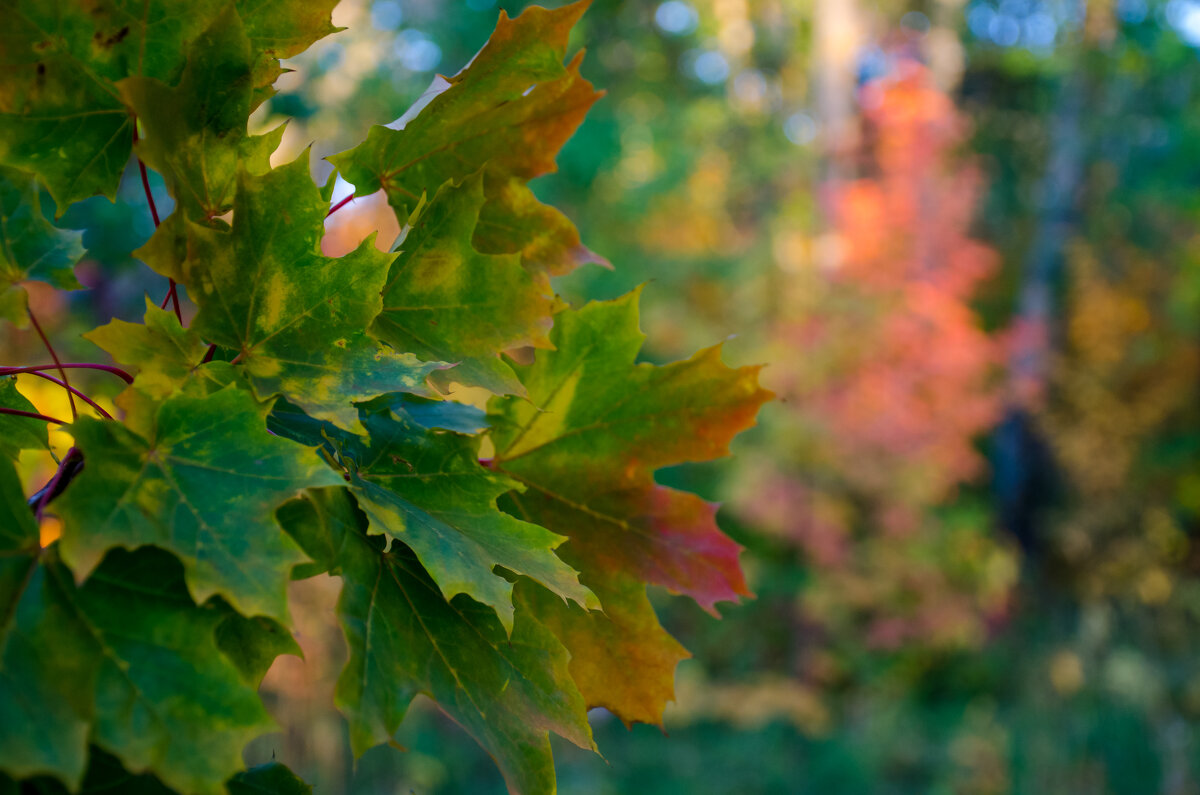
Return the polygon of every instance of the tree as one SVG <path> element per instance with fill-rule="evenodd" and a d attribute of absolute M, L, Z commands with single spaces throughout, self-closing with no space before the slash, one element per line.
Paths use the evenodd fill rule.
<path fill-rule="evenodd" d="M 402 130 L 374 127 L 362 144 L 330 160 L 362 196 L 383 189 L 406 234 L 388 254 L 368 240 L 343 258 L 325 257 L 318 249 L 334 183 L 314 184 L 307 156 L 271 167 L 282 129 L 249 136 L 246 119 L 269 96 L 284 59 L 331 32 L 330 2 L 192 3 L 158 0 L 141 7 L 5 0 L 0 108 L 5 316 L 41 328 L 20 287 L 28 278 L 72 288 L 80 236 L 54 226 L 41 212 L 43 186 L 60 212 L 93 194 L 113 197 L 131 155 L 137 161 L 157 229 L 137 255 L 171 282 L 162 305 L 148 303 L 143 324 L 116 320 L 85 335 L 120 364 L 62 363 L 46 338 L 53 364 L 5 367 L 0 374 L 51 380 L 72 395 L 72 422 L 38 413 L 6 377 L 0 405 L 5 457 L 0 464 L 0 773 L 0 786 L 33 791 L 121 786 L 200 793 L 303 790 L 303 784 L 277 765 L 241 773 L 241 747 L 272 724 L 255 691 L 276 656 L 296 652 L 285 593 L 287 581 L 330 572 L 343 580 L 337 611 L 351 654 L 336 693 L 357 755 L 392 738 L 415 694 L 427 694 L 493 756 L 513 793 L 554 791 L 548 731 L 593 748 L 586 708 L 603 705 L 627 722 L 659 722 L 683 648 L 660 627 L 645 592 L 649 583 L 689 596 L 706 608 L 747 595 L 735 545 L 716 528 L 714 505 L 654 482 L 656 468 L 721 456 L 767 398 L 754 368 L 730 369 L 714 347 L 665 367 L 640 364 L 637 293 L 573 310 L 555 296 L 550 279 L 593 259 L 567 217 L 536 199 L 526 183 L 553 168 L 555 155 L 599 95 L 578 73 L 580 55 L 564 64 L 568 35 L 587 3 L 502 17 L 491 39 L 466 69 L 444 83 Z M 46 449 L 46 423 L 64 426 L 75 442 L 46 487 L 26 499 L 13 462 L 22 450 Z M 80 369 L 102 370 L 126 380 L 118 419 L 69 381 Z M 176 205 L 160 224 L 145 166 L 160 173 Z M 490 391 L 486 412 L 451 398 L 463 386 Z M 53 513 L 61 520 L 61 538 L 42 538 L 37 521 Z M 197 312 L 185 328 L 182 302 L 191 297 Z M 99 415 L 76 414 L 75 397 Z"/>

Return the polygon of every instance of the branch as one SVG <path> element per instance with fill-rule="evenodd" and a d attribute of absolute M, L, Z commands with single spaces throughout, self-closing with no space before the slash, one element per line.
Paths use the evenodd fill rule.
<path fill-rule="evenodd" d="M 33 371 L 27 374 L 36 376 L 52 382 L 63 387 L 80 398 L 99 413 L 106 419 L 112 420 L 113 418 L 108 412 L 87 395 L 81 391 L 59 379 L 49 375 L 41 371 Z"/>
<path fill-rule="evenodd" d="M 147 170 L 140 157 L 137 159 L 142 183 L 153 221 L 156 229 L 160 226 L 160 219 L 149 183 Z M 173 308 L 178 320 L 182 323 L 181 311 L 177 291 L 177 286 L 174 279 L 170 277 L 168 293 L 160 305 L 160 309 L 165 308 L 168 302 L 173 303 Z M 137 122 L 135 117 L 133 127 L 134 144 L 138 142 Z"/>
<path fill-rule="evenodd" d="M 68 486 L 83 468 L 84 462 L 82 453 L 73 446 L 64 457 L 54 475 L 43 488 L 28 498 L 27 504 L 34 513 L 39 522 L 45 509 L 51 501 L 63 493 Z"/>
<path fill-rule="evenodd" d="M 37 419 L 56 424 L 67 424 L 65 421 L 43 414 L 5 407 L 0 406 L 0 414 L 4 414 Z"/>
<path fill-rule="evenodd" d="M 0 367 L 0 376 L 15 375 L 25 373 L 38 372 L 53 369 L 63 370 L 68 369 L 90 369 L 103 371 L 116 375 L 129 384 L 133 383 L 133 376 L 122 369 L 114 366 L 90 363 L 59 363 L 54 364 L 8 367 Z"/>
<path fill-rule="evenodd" d="M 338 202 L 337 204 L 333 205 L 327 213 L 326 218 L 327 218 L 352 201 L 357 197 L 353 193 Z"/>
<path fill-rule="evenodd" d="M 72 392 L 69 387 L 69 380 L 64 368 L 55 351 L 41 327 L 31 309 L 27 307 L 28 316 L 32 324 L 48 351 L 62 377 L 62 381 L 68 390 L 68 396 L 73 419 L 78 416 L 77 410 Z"/>

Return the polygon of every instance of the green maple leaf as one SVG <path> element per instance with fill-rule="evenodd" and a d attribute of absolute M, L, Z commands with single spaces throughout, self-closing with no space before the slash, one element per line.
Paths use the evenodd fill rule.
<path fill-rule="evenodd" d="M 81 287 L 72 269 L 83 255 L 82 232 L 58 229 L 46 219 L 41 210 L 40 194 L 33 175 L 10 168 L 0 167 L 0 316 L 23 325 L 27 322 L 25 317 L 26 297 L 20 282 L 31 279 L 47 282 L 61 289 L 77 289 Z"/>
<path fill-rule="evenodd" d="M 334 441 L 334 452 L 348 467 L 348 484 L 368 518 L 372 531 L 410 546 L 447 598 L 463 593 L 495 609 L 506 628 L 513 626 L 512 582 L 492 571 L 496 566 L 531 577 L 562 598 L 593 607 L 597 604 L 592 594 L 578 583 L 578 575 L 552 551 L 565 539 L 539 526 L 518 520 L 498 509 L 496 499 L 517 485 L 485 469 L 478 462 L 479 438 L 425 428 L 408 416 L 404 404 L 389 397 L 359 407 L 368 436 L 365 440 L 327 428 L 323 436 Z M 301 438 L 313 443 L 321 442 L 310 428 Z"/>
<path fill-rule="evenodd" d="M 130 156 L 134 122 L 114 83 L 134 74 L 172 81 L 183 64 L 184 43 L 201 34 L 225 3 L 216 0 L 140 3 L 101 0 L 88 7 L 70 0 L 11 0 L 7 5 L 5 34 L 0 39 L 0 124 L 0 161 L 32 171 L 44 181 L 62 212 L 70 204 L 99 192 L 113 199 L 121 174 Z"/>
<path fill-rule="evenodd" d="M 133 386 L 156 400 L 160 400 L 174 393 L 200 364 L 208 348 L 200 336 L 192 329 L 184 328 L 172 311 L 159 308 L 147 297 L 144 323 L 131 323 L 116 319 L 83 335 L 111 355 L 115 361 L 138 371 Z"/>
<path fill-rule="evenodd" d="M 237 8 L 245 24 L 247 36 L 256 59 L 253 82 L 255 93 L 251 108 L 256 108 L 266 99 L 275 94 L 273 85 L 283 71 L 279 61 L 299 54 L 319 39 L 343 29 L 331 24 L 331 13 L 340 0 L 238 0 Z"/>
<path fill-rule="evenodd" d="M 311 795 L 313 791 L 311 787 L 298 777 L 285 766 L 276 762 L 271 762 L 237 774 L 227 785 L 229 795 Z"/>
<path fill-rule="evenodd" d="M 542 616 L 559 627 L 573 657 L 572 672 L 590 704 L 603 704 L 628 721 L 657 717 L 671 695 L 670 678 L 663 673 L 666 663 L 683 652 L 665 633 L 650 626 L 653 616 L 638 580 L 690 596 L 711 612 L 715 602 L 749 594 L 737 562 L 739 547 L 721 533 L 715 522 L 715 507 L 692 495 L 656 485 L 653 470 L 686 461 L 700 461 L 726 455 L 731 438 L 752 423 L 759 407 L 771 394 L 757 386 L 757 368 L 730 369 L 721 363 L 719 348 L 704 350 L 691 359 L 661 367 L 635 363 L 643 338 L 638 328 L 636 292 L 622 298 L 559 314 L 551 338 L 556 350 L 539 352 L 533 365 L 516 367 L 532 402 L 497 397 L 490 404 L 496 468 L 526 486 L 525 492 L 508 495 L 516 513 L 570 538 L 560 552 L 600 596 L 606 615 L 555 610 Z M 643 653 L 657 660 L 659 688 L 656 699 L 643 692 L 612 692 L 613 670 L 624 670 Z M 640 639 L 636 644 L 611 642 L 618 629 Z M 614 654 L 599 660 L 596 655 L 604 647 Z"/>
<path fill-rule="evenodd" d="M 218 593 L 245 616 L 264 615 L 288 623 L 285 590 L 291 567 L 303 558 L 299 550 L 279 528 L 273 517 L 273 509 L 304 488 L 343 482 L 309 450 L 267 433 L 261 408 L 247 392 L 231 386 L 202 397 L 179 393 L 161 403 L 148 438 L 115 423 L 82 418 L 70 427 L 87 465 L 54 507 L 63 519 L 62 555 L 78 576 L 87 576 L 111 546 L 135 547 L 152 544 L 172 552 L 183 562 L 190 591 L 199 603 Z"/>
<path fill-rule="evenodd" d="M 209 28 L 228 9 L 229 0 L 95 0 L 86 4 L 68 0 L 5 0 L 5 29 L 0 38 L 0 162 L 33 172 L 47 185 L 61 212 L 73 202 L 99 193 L 113 199 L 132 147 L 134 121 L 130 110 L 140 115 L 154 110 L 139 103 L 129 108 L 116 84 L 130 77 L 153 79 L 172 86 L 183 71 L 187 46 Z M 242 19 L 251 50 L 252 109 L 273 93 L 270 86 L 281 72 L 277 59 L 297 54 L 317 39 L 334 31 L 328 16 L 336 0 L 241 0 L 234 4 Z"/>
<path fill-rule="evenodd" d="M 83 774 L 86 761 L 86 745 L 95 675 L 96 653 L 77 623 L 70 579 L 56 588 L 56 574 L 61 578 L 61 566 L 42 566 L 38 527 L 26 503 L 12 462 L 0 459 L 0 768 L 19 778 L 47 772 L 76 785 Z M 38 652 L 44 650 L 44 660 L 38 660 Z"/>
<path fill-rule="evenodd" d="M 0 414 L 0 451 L 5 457 L 16 460 L 21 450 L 48 449 L 48 441 L 46 423 L 41 420 L 5 414 Z M 30 412 L 36 412 L 36 408 L 18 391 L 15 377 L 0 377 L 0 406 Z"/>
<path fill-rule="evenodd" d="M 129 772 L 116 757 L 93 745 L 88 750 L 88 767 L 76 795 L 109 795 L 118 791 L 122 795 L 177 795 L 176 791 L 167 787 L 151 774 L 135 775 Z M 16 795 L 70 795 L 71 791 L 57 779 L 46 776 L 41 776 L 12 783 L 11 791 L 4 788 L 6 778 L 0 773 L 0 793 Z"/>
<path fill-rule="evenodd" d="M 470 734 L 495 758 L 513 793 L 553 793 L 554 773 L 547 731 L 552 731 L 587 749 L 593 747 L 583 703 L 567 672 L 568 655 L 556 638 L 525 610 L 518 610 L 511 634 L 500 624 L 493 610 L 461 594 L 448 602 L 412 552 L 399 543 L 385 553 L 381 537 L 367 538 L 365 522 L 343 490 L 325 490 L 288 506 L 289 527 L 295 527 L 303 545 L 336 550 L 327 561 L 344 579 L 337 610 L 351 653 L 337 686 L 336 702 L 350 722 L 351 745 L 356 755 L 391 739 L 416 693 L 424 693 Z M 316 540 L 329 532 L 336 542 Z"/>
<path fill-rule="evenodd" d="M 525 185 L 530 179 L 556 170 L 555 157 L 599 95 L 579 74 L 579 57 L 563 66 L 569 33 L 588 5 L 587 0 L 554 10 L 532 7 L 513 20 L 502 11 L 494 35 L 465 70 L 451 79 L 400 131 L 380 126 L 372 127 L 364 144 L 329 159 L 362 196 L 383 188 L 403 225 L 423 194 L 431 194 L 448 181 L 460 181 L 487 165 L 489 206 L 483 212 L 489 223 L 474 238 L 481 251 L 492 253 L 524 253 L 531 272 L 561 273 L 587 261 L 600 260 L 579 245 L 578 234 L 564 216 L 539 204 Z M 553 232 L 538 225 L 549 218 L 555 225 Z"/>
<path fill-rule="evenodd" d="M 47 773 L 76 789 L 84 773 L 89 739 L 116 755 L 132 770 L 149 770 L 180 791 L 218 795 L 221 783 L 242 768 L 241 751 L 247 741 L 272 727 L 254 689 L 215 645 L 214 632 L 222 617 L 218 611 L 197 607 L 189 597 L 178 562 L 158 550 L 111 553 L 81 588 L 52 548 L 43 550 L 11 464 L 0 460 L 0 653 L 0 767 L 17 778 Z"/>
<path fill-rule="evenodd" d="M 283 133 L 283 125 L 265 136 L 249 137 L 246 130 L 255 88 L 254 69 L 257 62 L 240 16 L 231 4 L 188 48 L 187 62 L 178 85 L 172 87 L 152 78 L 130 77 L 117 85 L 125 102 L 137 109 L 146 135 L 136 148 L 139 156 L 163 175 L 170 191 L 189 218 L 206 221 L 231 209 L 240 161 L 249 172 L 261 174 L 270 169 L 269 159 Z"/>
<path fill-rule="evenodd" d="M 440 378 L 483 387 L 499 394 L 523 393 L 523 386 L 497 352 L 521 346 L 549 347 L 546 335 L 558 305 L 522 268 L 516 256 L 481 255 L 470 243 L 484 201 L 481 176 L 475 175 L 459 185 L 445 184 L 429 204 L 418 209 L 382 290 L 383 307 L 371 330 L 397 349 L 410 351 L 426 361 L 457 362 L 455 369 L 438 374 Z"/>
<path fill-rule="evenodd" d="M 207 352 L 207 345 L 193 329 L 183 327 L 173 312 L 157 307 L 147 296 L 144 323 L 131 323 L 116 319 L 83 335 L 111 355 L 115 361 L 136 373 L 133 383 L 118 395 L 114 402 L 125 412 L 124 425 L 141 436 L 152 436 L 157 409 L 162 400 L 181 391 L 197 396 L 206 395 L 232 383 L 246 385 L 242 375 L 222 361 L 200 365 Z"/>
<path fill-rule="evenodd" d="M 225 617 L 215 628 L 215 640 L 219 649 L 237 668 L 245 682 L 256 690 L 276 658 L 281 655 L 291 655 L 303 658 L 302 650 L 287 629 L 275 621 L 264 616 L 245 617 L 226 606 Z"/>
<path fill-rule="evenodd" d="M 310 414 L 350 428 L 357 427 L 357 411 L 351 402 L 398 390 L 425 391 L 426 376 L 445 365 L 435 362 L 422 362 L 410 353 L 396 353 L 365 332 L 382 307 L 380 293 L 393 257 L 376 250 L 371 239 L 343 258 L 324 257 L 318 249 L 329 199 L 310 178 L 305 154 L 296 160 L 257 178 L 240 171 L 231 231 L 191 224 L 188 229 L 188 254 L 176 275 L 200 307 L 191 329 L 209 341 L 239 351 L 238 359 L 261 398 L 280 393 Z"/>

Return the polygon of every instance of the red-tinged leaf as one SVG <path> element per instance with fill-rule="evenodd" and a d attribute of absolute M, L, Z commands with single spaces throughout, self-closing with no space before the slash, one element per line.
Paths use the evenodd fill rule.
<path fill-rule="evenodd" d="M 500 397 L 490 404 L 496 453 L 491 466 L 523 483 L 526 491 L 509 495 L 516 514 L 570 537 L 559 554 L 581 572 L 581 582 L 594 585 L 607 617 L 602 618 L 535 600 L 540 615 L 580 658 L 598 654 L 603 662 L 578 662 L 571 671 L 591 704 L 606 706 L 625 720 L 657 722 L 673 691 L 670 673 L 683 651 L 654 621 L 641 581 L 691 596 L 709 611 L 716 602 L 749 594 L 737 560 L 739 549 L 715 524 L 715 507 L 694 496 L 656 485 L 654 469 L 687 461 L 702 461 L 726 454 L 731 438 L 751 424 L 759 407 L 771 394 L 757 385 L 757 368 L 730 369 L 720 362 L 719 349 L 704 350 L 691 359 L 661 367 L 634 363 L 643 339 L 637 327 L 636 293 L 613 302 L 597 303 L 558 315 L 551 337 L 555 350 L 539 352 L 533 364 L 516 368 L 533 403 Z M 633 686 L 607 669 L 630 670 L 643 656 L 652 661 L 652 684 Z"/>
<path fill-rule="evenodd" d="M 704 609 L 715 615 L 714 603 L 750 595 L 738 562 L 741 547 L 722 533 L 715 520 L 717 506 L 689 493 L 653 484 L 608 492 L 583 486 L 572 490 L 571 496 L 542 486 L 533 479 L 520 479 L 531 494 L 513 496 L 534 522 L 550 527 L 571 527 L 571 551 L 595 570 L 631 573 L 646 582 L 691 596 Z"/>
<path fill-rule="evenodd" d="M 637 327 L 636 293 L 613 302 L 591 304 L 579 311 L 559 314 L 551 339 L 557 350 L 540 352 L 534 365 L 517 368 L 532 401 L 500 400 L 492 402 L 496 467 L 520 481 L 555 507 L 578 516 L 578 528 L 556 530 L 572 537 L 572 545 L 592 548 L 605 565 L 636 573 L 647 581 L 691 596 L 704 607 L 748 593 L 736 559 L 736 546 L 718 531 L 710 510 L 697 501 L 654 485 L 653 470 L 686 461 L 703 461 L 726 455 L 731 438 L 752 424 L 758 408 L 771 394 L 757 385 L 757 368 L 730 369 L 720 362 L 719 348 L 706 349 L 689 360 L 661 367 L 634 363 L 643 338 Z"/>

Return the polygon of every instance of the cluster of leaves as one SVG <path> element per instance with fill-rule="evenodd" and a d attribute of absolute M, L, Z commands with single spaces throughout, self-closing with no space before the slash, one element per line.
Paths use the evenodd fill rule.
<path fill-rule="evenodd" d="M 272 725 L 255 690 L 276 656 L 295 652 L 286 595 L 288 581 L 330 572 L 343 580 L 337 611 L 351 654 L 336 691 L 356 755 L 393 738 L 414 695 L 425 693 L 491 753 L 515 794 L 555 790 L 548 731 L 590 749 L 587 707 L 604 706 L 627 722 L 659 722 L 683 648 L 661 628 L 645 593 L 649 583 L 690 596 L 705 608 L 747 594 L 736 546 L 716 528 L 714 505 L 654 483 L 656 468 L 721 456 L 767 398 L 754 368 L 728 369 L 716 347 L 666 367 L 639 364 L 637 294 L 572 310 L 554 296 L 550 278 L 593 260 L 568 218 L 537 200 L 526 183 L 553 168 L 555 155 L 599 95 L 566 57 L 568 35 L 587 3 L 505 17 L 467 69 L 443 83 L 401 130 L 374 127 L 364 144 L 331 159 L 360 195 L 383 189 L 407 232 L 388 255 L 369 240 L 341 259 L 318 252 L 333 187 L 313 184 L 306 155 L 272 169 L 270 159 L 283 130 L 248 136 L 248 115 L 271 95 L 280 62 L 331 31 L 328 2 L 91 3 L 7 1 L 0 81 L 4 305 L 19 320 L 25 305 L 19 282 L 36 277 L 67 287 L 80 240 L 46 223 L 38 204 L 40 182 L 61 209 L 96 193 L 112 197 L 131 154 L 161 174 L 176 205 L 137 256 L 171 280 L 175 312 L 149 304 L 142 324 L 115 320 L 85 336 L 137 374 L 117 400 L 122 419 L 81 417 L 65 427 L 77 444 L 50 486 L 27 501 L 11 461 L 21 449 L 45 448 L 44 421 L 6 378 L 0 414 L 6 456 L 0 465 L 0 774 L 0 787 L 100 790 L 133 773 L 140 785 L 197 793 L 304 787 L 278 766 L 241 773 L 241 748 Z M 486 412 L 443 397 L 459 384 L 492 392 Z M 43 545 L 36 519 L 48 510 L 62 519 L 62 538 Z M 176 283 L 197 305 L 191 326 L 181 324 Z M 519 348 L 536 349 L 524 365 L 501 353 Z M 50 365 L 24 368 L 50 379 Z"/>

